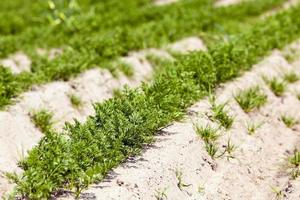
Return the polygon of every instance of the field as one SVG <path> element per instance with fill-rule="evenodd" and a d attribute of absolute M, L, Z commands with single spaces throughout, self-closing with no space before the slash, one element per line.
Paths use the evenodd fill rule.
<path fill-rule="evenodd" d="M 88 0 L 2 0 L 0 8 L 0 198 L 5 199 L 108 199 L 133 200 L 137 199 L 206 200 L 241 200 L 300 199 L 300 2 L 295 0 Z"/>

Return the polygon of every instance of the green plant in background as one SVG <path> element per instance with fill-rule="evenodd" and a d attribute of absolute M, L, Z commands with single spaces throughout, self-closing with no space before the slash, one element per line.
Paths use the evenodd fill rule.
<path fill-rule="evenodd" d="M 190 185 L 192 184 L 187 184 L 183 183 L 183 175 L 182 171 L 181 171 L 178 169 L 176 169 L 175 174 L 178 182 L 177 183 L 178 188 L 181 190 L 182 190 L 186 187 L 192 186 Z"/>
<path fill-rule="evenodd" d="M 41 110 L 32 112 L 30 115 L 31 115 L 32 122 L 34 123 L 36 127 L 40 129 L 42 133 L 47 133 L 51 131 L 53 123 L 53 113 L 44 109 Z"/>
<path fill-rule="evenodd" d="M 291 173 L 290 173 L 293 179 L 295 179 L 299 177 L 300 173 L 300 152 L 296 149 L 293 154 L 293 155 L 288 158 L 289 164 L 290 164 L 292 169 L 291 168 Z"/>
<path fill-rule="evenodd" d="M 276 96 L 282 96 L 286 89 L 286 83 L 283 81 L 282 81 L 275 77 L 271 79 L 269 79 L 265 77 L 263 77 L 264 80 L 269 87 Z"/>
<path fill-rule="evenodd" d="M 196 131 L 197 135 L 198 135 L 207 143 L 216 141 L 220 136 L 218 133 L 218 129 L 214 128 L 210 127 L 212 126 L 207 125 L 206 127 L 200 126 L 196 126 Z"/>
<path fill-rule="evenodd" d="M 289 159 L 290 164 L 291 164 L 296 168 L 300 166 L 300 151 L 295 150 L 294 153 Z"/>
<path fill-rule="evenodd" d="M 267 95 L 263 93 L 259 86 L 254 86 L 242 91 L 240 91 L 235 97 L 235 99 L 243 110 L 247 113 L 259 108 L 264 105 L 267 101 Z"/>
<path fill-rule="evenodd" d="M 56 26 L 61 24 L 63 23 L 70 28 L 72 27 L 70 26 L 74 26 L 75 17 L 72 15 L 77 14 L 80 12 L 80 7 L 76 0 L 70 0 L 65 9 L 63 9 L 63 5 L 59 5 L 64 3 L 55 3 L 55 1 L 51 0 L 49 0 L 48 3 L 50 13 L 47 17 L 49 21 L 49 22 L 52 26 Z"/>
<path fill-rule="evenodd" d="M 133 67 L 129 64 L 125 62 L 119 62 L 119 69 L 128 77 L 132 77 L 134 75 L 134 71 Z"/>
<path fill-rule="evenodd" d="M 153 0 L 125 0 L 95 1 L 81 0 L 77 2 L 73 0 L 63 1 L 52 0 L 48 2 L 44 1 L 27 0 L 26 6 L 21 0 L 3 0 L 0 10 L 0 33 L 11 34 L 6 37 L 1 37 L 0 44 L 0 59 L 18 51 L 22 51 L 29 55 L 33 63 L 31 73 L 22 73 L 16 76 L 14 82 L 1 82 L 7 86 L 0 89 L 4 95 L 0 95 L 0 108 L 12 103 L 14 98 L 34 84 L 41 84 L 55 80 L 67 80 L 85 70 L 95 66 L 99 66 L 109 69 L 114 75 L 116 70 L 111 63 L 126 55 L 131 51 L 136 51 L 141 49 L 162 47 L 167 44 L 191 35 L 197 35 L 204 31 L 210 35 L 237 34 L 250 28 L 254 19 L 261 15 L 264 11 L 269 10 L 282 4 L 285 0 L 258 0 L 246 2 L 225 8 L 216 8 L 211 6 L 211 0 L 198 0 L 182 1 L 161 7 L 153 6 Z M 51 60 L 44 59 L 35 52 L 37 47 L 48 49 L 64 47 L 63 53 Z M 212 37 L 220 39 L 209 43 L 214 44 L 222 42 L 224 37 Z M 11 15 L 11 10 L 17 10 L 16 15 Z M 124 7 L 126 7 L 126 12 L 120 12 Z M 17 88 L 11 92 L 10 88 Z M 126 73 L 132 73 L 126 69 Z"/>
<path fill-rule="evenodd" d="M 281 114 L 281 119 L 284 124 L 289 128 L 293 127 L 296 123 L 297 125 L 298 120 L 296 119 L 292 116 L 287 115 L 283 114 L 282 116 Z"/>
<path fill-rule="evenodd" d="M 225 110 L 225 105 L 226 107 L 227 103 L 220 104 L 216 104 L 215 100 L 214 102 L 213 100 L 211 108 L 213 113 L 212 119 L 217 120 L 224 128 L 229 129 L 231 128 L 234 121 L 234 118 L 229 115 L 228 113 L 229 112 Z"/>
<path fill-rule="evenodd" d="M 246 123 L 247 130 L 249 135 L 253 135 L 257 130 L 258 129 L 263 125 L 263 122 L 257 123 L 251 121 Z"/>
<path fill-rule="evenodd" d="M 158 190 L 155 191 L 155 195 L 154 195 L 156 199 L 157 200 L 163 200 L 168 199 L 167 195 L 166 191 L 167 193 L 167 188 L 162 188 L 164 189 Z"/>
<path fill-rule="evenodd" d="M 78 108 L 80 108 L 82 105 L 82 101 L 80 97 L 74 94 L 70 94 L 69 97 L 71 103 L 73 107 Z"/>
<path fill-rule="evenodd" d="M 299 76 L 293 71 L 285 73 L 283 78 L 284 78 L 285 81 L 289 83 L 293 83 L 299 80 Z"/>

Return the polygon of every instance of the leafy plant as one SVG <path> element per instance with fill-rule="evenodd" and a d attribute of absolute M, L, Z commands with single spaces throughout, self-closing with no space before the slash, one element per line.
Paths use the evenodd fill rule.
<path fill-rule="evenodd" d="M 247 122 L 246 127 L 247 125 L 247 130 L 249 135 L 253 135 L 257 130 L 258 129 L 263 125 L 263 122 L 259 123 L 251 122 Z"/>
<path fill-rule="evenodd" d="M 133 67 L 129 64 L 124 62 L 119 62 L 119 68 L 126 76 L 131 77 L 134 75 L 134 71 Z"/>
<path fill-rule="evenodd" d="M 205 144 L 205 148 L 208 154 L 209 155 L 214 159 L 219 157 L 221 157 L 217 155 L 219 149 L 216 143 L 212 142 L 206 142 Z"/>
<path fill-rule="evenodd" d="M 284 80 L 289 83 L 293 83 L 299 80 L 299 76 L 293 71 L 292 72 L 288 72 L 284 74 Z"/>
<path fill-rule="evenodd" d="M 293 156 L 292 156 L 289 158 L 289 162 L 295 167 L 296 167 L 296 168 L 300 166 L 300 152 L 296 150 L 295 149 Z"/>
<path fill-rule="evenodd" d="M 276 200 L 279 200 L 284 198 L 284 192 L 281 190 L 275 187 L 271 187 L 272 192 L 276 195 L 275 196 Z"/>
<path fill-rule="evenodd" d="M 80 97 L 75 95 L 76 94 L 71 94 L 69 95 L 70 101 L 73 107 L 78 108 L 82 106 L 82 102 Z"/>
<path fill-rule="evenodd" d="M 232 145 L 230 138 L 229 140 L 228 138 L 227 143 L 228 144 L 224 145 L 225 151 L 224 149 L 224 154 L 227 153 L 228 155 L 227 154 L 227 159 L 234 158 L 233 153 L 236 149 L 237 148 L 233 143 Z"/>
<path fill-rule="evenodd" d="M 192 185 L 191 184 L 187 184 L 183 183 L 182 177 L 183 175 L 182 171 L 181 171 L 177 169 L 176 169 L 175 173 L 177 180 L 178 180 L 177 185 L 180 190 L 183 190 L 184 187 L 188 187 Z"/>
<path fill-rule="evenodd" d="M 222 126 L 227 129 L 231 128 L 234 121 L 234 118 L 230 116 L 226 110 L 225 111 L 225 107 L 227 103 L 219 104 L 218 105 L 214 102 L 212 102 L 212 105 L 213 119 L 219 121 Z"/>
<path fill-rule="evenodd" d="M 203 127 L 197 126 L 196 129 L 196 133 L 207 143 L 216 141 L 219 138 L 218 129 L 212 128 L 212 127 L 208 125 L 205 127 L 201 126 Z"/>
<path fill-rule="evenodd" d="M 267 97 L 258 86 L 254 86 L 252 87 L 240 92 L 239 94 L 235 96 L 235 99 L 243 110 L 247 113 L 252 111 L 257 108 L 259 108 L 264 105 L 267 101 Z"/>
<path fill-rule="evenodd" d="M 165 188 L 161 190 L 156 190 L 155 196 L 156 200 L 161 200 L 168 199 L 167 194 L 166 195 L 167 188 Z"/>
<path fill-rule="evenodd" d="M 282 96 L 286 89 L 286 85 L 285 82 L 281 81 L 278 79 L 274 77 L 275 78 L 270 79 L 264 78 L 265 81 L 272 91 L 276 96 Z"/>
<path fill-rule="evenodd" d="M 286 115 L 281 115 L 281 119 L 283 123 L 284 122 L 285 125 L 289 128 L 291 128 L 293 126 L 297 123 L 297 119 L 294 118 L 294 117 Z"/>
<path fill-rule="evenodd" d="M 53 119 L 53 113 L 48 111 L 44 109 L 38 111 L 34 111 L 31 115 L 31 119 L 32 121 L 35 125 L 38 128 L 44 133 L 48 133 L 52 128 L 53 122 L 52 117 Z"/>

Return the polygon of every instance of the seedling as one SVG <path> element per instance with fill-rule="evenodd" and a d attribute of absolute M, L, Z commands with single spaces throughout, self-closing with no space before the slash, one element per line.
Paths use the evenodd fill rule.
<path fill-rule="evenodd" d="M 247 125 L 247 130 L 249 135 L 253 135 L 257 130 L 258 129 L 263 125 L 263 122 L 259 123 L 251 122 L 252 121 L 248 122 L 247 121 L 246 127 Z"/>
<path fill-rule="evenodd" d="M 182 177 L 183 175 L 182 171 L 181 171 L 177 169 L 175 172 L 176 177 L 178 182 L 177 183 L 178 188 L 181 190 L 183 190 L 184 187 L 188 187 L 192 185 L 191 184 L 187 184 L 183 183 Z"/>
<path fill-rule="evenodd" d="M 113 96 L 116 97 L 120 97 L 122 94 L 122 90 L 118 88 L 114 88 L 116 89 L 113 89 Z"/>
<path fill-rule="evenodd" d="M 227 144 L 228 145 L 224 145 L 225 148 L 224 153 L 227 153 L 228 154 L 227 159 L 229 160 L 230 158 L 234 158 L 233 153 L 236 149 L 237 147 L 233 144 L 232 144 L 230 139 L 228 139 Z"/>
<path fill-rule="evenodd" d="M 289 72 L 285 74 L 284 75 L 284 80 L 289 83 L 293 83 L 299 80 L 299 76 L 294 72 L 293 71 Z"/>
<path fill-rule="evenodd" d="M 52 127 L 53 123 L 52 119 L 53 117 L 53 113 L 48 111 L 44 109 L 42 109 L 42 110 L 34 112 L 31 115 L 31 119 L 32 121 L 35 125 L 38 128 L 44 133 L 46 133 L 50 131 Z"/>
<path fill-rule="evenodd" d="M 275 78 L 269 79 L 265 77 L 263 77 L 264 80 L 269 87 L 276 96 L 282 96 L 286 88 L 286 84 L 284 81 L 278 80 L 280 79 L 273 77 Z"/>
<path fill-rule="evenodd" d="M 213 142 L 217 140 L 219 138 L 218 129 L 212 128 L 212 127 L 208 125 L 205 127 L 201 127 L 197 126 L 196 129 L 196 133 L 203 139 L 205 143 Z"/>
<path fill-rule="evenodd" d="M 223 127 L 227 129 L 231 128 L 234 120 L 234 118 L 227 114 L 229 113 L 225 110 L 225 107 L 227 103 L 219 104 L 217 105 L 214 100 L 214 102 L 212 102 L 213 119 L 219 121 L 219 122 Z"/>
<path fill-rule="evenodd" d="M 297 98 L 300 102 L 300 93 L 299 91 L 296 95 Z"/>
<path fill-rule="evenodd" d="M 73 107 L 78 108 L 82 106 L 82 102 L 79 96 L 77 96 L 74 94 L 70 94 L 69 97 L 71 103 Z"/>
<path fill-rule="evenodd" d="M 300 151 L 295 150 L 294 153 L 289 159 L 290 164 L 294 166 L 296 168 L 298 168 L 300 165 Z"/>
<path fill-rule="evenodd" d="M 282 122 L 289 128 L 293 127 L 297 122 L 297 118 L 296 120 L 294 117 L 286 115 L 282 115 L 281 118 Z"/>
<path fill-rule="evenodd" d="M 156 190 L 155 193 L 155 195 L 154 195 L 156 199 L 157 200 L 161 200 L 168 199 L 167 194 L 166 195 L 167 188 L 165 188 L 161 190 Z"/>
<path fill-rule="evenodd" d="M 255 86 L 243 91 L 241 91 L 237 96 L 236 94 L 235 99 L 243 110 L 247 113 L 252 111 L 257 108 L 257 109 L 264 105 L 267 101 L 267 95 L 263 93 L 259 86 Z"/>
<path fill-rule="evenodd" d="M 219 149 L 217 145 L 215 143 L 211 142 L 207 143 L 205 143 L 205 148 L 208 154 L 209 155 L 210 155 L 212 159 L 214 159 L 219 157 L 221 156 L 217 156 L 217 153 Z"/>
<path fill-rule="evenodd" d="M 134 70 L 132 66 L 130 64 L 123 62 L 120 61 L 119 64 L 119 69 L 128 77 L 132 77 L 134 74 Z"/>
<path fill-rule="evenodd" d="M 275 194 L 275 198 L 278 200 L 283 199 L 284 195 L 283 191 L 276 187 L 271 186 L 271 189 L 274 194 Z"/>
<path fill-rule="evenodd" d="M 200 184 L 197 189 L 197 192 L 200 194 L 204 194 L 205 192 L 205 188 L 203 184 Z"/>

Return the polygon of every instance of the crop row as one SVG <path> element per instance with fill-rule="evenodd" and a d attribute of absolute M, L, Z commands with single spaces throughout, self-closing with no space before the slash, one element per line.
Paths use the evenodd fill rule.
<path fill-rule="evenodd" d="M 265 11 L 275 7 L 281 4 L 284 0 L 251 1 L 229 7 L 215 8 L 210 0 L 192 0 L 188 1 L 184 1 L 161 7 L 146 7 L 142 9 L 143 13 L 138 12 L 131 18 L 126 18 L 122 20 L 122 14 L 116 19 L 112 25 L 101 25 L 103 18 L 94 16 L 95 22 L 89 19 L 78 19 L 78 23 L 82 23 L 79 29 L 73 30 L 66 30 L 66 25 L 62 24 L 54 27 L 50 26 L 45 26 L 28 28 L 19 34 L 5 36 L 0 38 L 0 58 L 16 51 L 23 51 L 30 55 L 32 62 L 31 72 L 24 72 L 14 76 L 8 69 L 0 67 L 0 108 L 12 103 L 12 99 L 16 97 L 22 92 L 27 90 L 34 84 L 40 84 L 56 80 L 66 80 L 75 75 L 93 66 L 99 66 L 108 68 L 112 71 L 116 70 L 111 63 L 121 56 L 125 56 L 131 51 L 154 47 L 159 47 L 187 36 L 203 34 L 203 32 L 209 33 L 209 38 L 215 38 L 211 35 L 219 36 L 220 40 L 225 39 L 219 35 L 229 35 L 245 29 L 255 21 L 252 20 Z M 63 47 L 63 53 L 55 58 L 50 60 L 44 57 L 39 56 L 36 51 L 39 47 L 45 48 L 58 47 Z"/>

